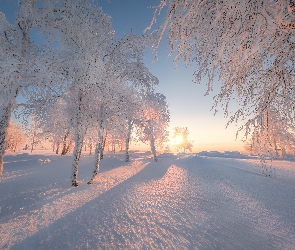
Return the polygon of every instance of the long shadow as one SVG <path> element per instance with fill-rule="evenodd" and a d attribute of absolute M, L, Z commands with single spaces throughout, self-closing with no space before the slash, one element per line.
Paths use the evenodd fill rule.
<path fill-rule="evenodd" d="M 1 206 L 0 215 L 0 222 L 4 223 L 18 216 L 27 214 L 29 211 L 37 209 L 45 203 L 52 197 L 54 198 L 71 192 L 70 178 L 71 176 L 71 162 L 72 156 L 55 156 L 33 155 L 21 154 L 23 155 L 7 156 L 5 159 L 7 163 L 5 165 L 6 173 L 0 182 L 0 202 Z M 91 175 L 93 158 L 82 158 L 80 162 L 80 177 L 87 180 Z"/>
<path fill-rule="evenodd" d="M 239 206 L 229 207 L 235 203 L 229 201 L 230 197 L 223 197 L 225 191 L 218 188 L 220 183 L 235 194 L 235 187 L 239 189 L 236 194 L 243 194 L 247 197 L 250 184 L 259 189 L 259 183 L 255 186 L 252 181 L 261 178 L 250 173 L 244 173 L 228 168 L 229 162 L 215 160 L 193 159 L 178 160 L 160 159 L 158 163 L 150 162 L 142 170 L 91 200 L 39 230 L 33 235 L 15 244 L 11 249 L 146 249 L 241 249 L 246 248 L 251 249 L 263 249 L 265 239 L 271 242 L 272 232 L 263 238 L 257 237 L 255 229 L 256 223 L 248 223 L 244 229 L 240 223 L 247 222 L 247 217 L 241 218 Z M 180 181 L 181 186 L 179 190 L 176 179 L 179 175 L 165 177 L 167 173 L 175 171 L 182 171 L 183 169 L 189 183 Z M 250 202 L 248 212 L 253 212 Z M 80 187 L 86 190 L 87 185 Z M 247 199 L 242 201 L 247 205 Z M 187 196 L 182 197 L 183 191 Z M 99 187 L 99 183 L 93 185 Z M 246 178 L 241 178 L 242 174 Z"/>
<path fill-rule="evenodd" d="M 190 167 L 181 159 L 177 161 L 163 160 L 157 163 L 151 162 L 143 169 L 128 179 L 58 220 L 47 227 L 40 230 L 34 235 L 15 245 L 12 249 L 53 249 L 121 249 L 125 248 L 136 249 L 194 249 L 198 248 L 209 249 L 226 248 L 226 246 L 236 246 L 235 249 L 240 249 L 242 245 L 236 240 L 231 238 L 232 235 L 240 235 L 235 232 L 238 228 L 232 223 L 225 227 L 222 218 L 217 222 L 205 212 L 213 212 L 218 208 L 218 204 L 208 208 L 209 202 L 202 194 L 202 183 L 207 180 L 208 169 L 211 174 L 213 168 L 203 160 L 197 162 L 203 166 L 194 164 Z M 173 186 L 178 183 L 170 183 L 171 178 L 163 178 L 170 170 L 183 171 L 177 166 L 181 166 L 188 171 L 188 175 L 194 174 L 201 175 L 193 180 L 196 185 L 191 191 L 188 185 L 188 197 L 177 197 L 178 188 Z M 214 172 L 214 178 L 220 177 L 225 178 L 221 174 L 223 168 Z M 232 245 L 218 240 L 219 237 L 230 240 Z M 168 189 L 176 191 L 175 196 Z M 185 185 L 180 188 L 186 188 L 186 183 L 179 183 Z M 238 221 L 239 217 L 237 214 L 234 219 Z M 229 230 L 224 232 L 219 228 Z M 245 230 L 252 236 L 249 232 L 251 229 Z M 215 183 L 208 183 L 209 186 Z M 224 215 L 229 216 L 226 212 Z"/>
<path fill-rule="evenodd" d="M 257 220 L 256 224 L 259 224 L 258 228 L 265 230 L 267 224 L 271 224 L 268 228 L 268 242 L 279 242 L 284 237 L 286 242 L 294 240 L 295 234 L 295 213 L 293 201 L 295 200 L 295 189 L 294 180 L 264 177 L 261 174 L 246 170 L 247 166 L 252 165 L 251 163 L 227 160 L 225 159 L 201 158 L 193 158 L 186 162 L 179 161 L 179 165 L 187 169 L 191 174 L 196 175 L 205 183 L 210 183 L 214 192 L 218 195 L 213 199 L 218 200 L 221 195 L 232 201 L 233 207 L 227 210 L 237 211 L 237 213 L 251 218 Z M 285 224 L 287 229 L 279 232 L 279 228 L 284 228 Z M 290 238 L 285 237 L 289 231 Z M 231 204 L 229 201 L 228 206 Z"/>
<path fill-rule="evenodd" d="M 225 178 L 230 178 L 234 181 L 236 177 L 244 177 L 238 179 L 242 181 L 240 181 L 239 185 L 242 190 L 246 192 L 253 197 L 257 197 L 260 201 L 263 204 L 267 207 L 271 207 L 272 210 L 279 214 L 280 214 L 284 211 L 293 214 L 295 211 L 293 205 L 288 201 L 295 200 L 295 189 L 294 180 L 290 179 L 286 179 L 274 178 L 266 177 L 259 173 L 260 171 L 260 167 L 258 163 L 257 167 L 257 171 L 256 173 L 249 170 L 243 169 L 250 165 L 254 163 L 234 161 L 230 164 L 225 161 L 221 161 L 219 167 L 220 165 L 220 171 L 218 168 L 218 175 L 222 176 Z M 293 217 L 293 225 L 295 225 L 295 217 Z M 243 168 L 239 167 L 241 164 Z"/>
<path fill-rule="evenodd" d="M 44 156 L 38 155 L 30 155 L 26 153 L 22 154 L 16 155 L 9 155 L 4 157 L 4 174 L 5 176 L 5 172 L 12 171 L 17 169 L 17 170 L 21 167 L 24 169 L 28 170 L 34 168 L 34 165 L 38 163 L 40 158 L 44 158 Z"/>
<path fill-rule="evenodd" d="M 4 177 L 0 179 L 0 202 L 1 206 L 0 213 L 0 222 L 5 223 L 14 218 L 21 215 L 24 215 L 30 211 L 37 209 L 43 204 L 47 202 L 50 196 L 54 198 L 65 195 L 71 191 L 71 170 L 72 156 L 70 155 L 63 156 L 55 155 L 31 155 L 24 153 L 25 154 L 13 155 L 9 155 L 4 157 L 5 164 L 4 169 Z M 91 178 L 93 169 L 94 155 L 82 155 L 79 165 L 79 180 L 86 182 Z M 107 154 L 101 163 L 100 173 L 101 173 L 130 164 L 123 161 L 123 157 L 119 155 L 109 155 Z M 54 174 L 58 172 L 58 176 Z M 7 190 L 11 190 L 11 192 L 7 192 Z"/>
<path fill-rule="evenodd" d="M 4 165 L 4 175 L 5 175 L 0 183 L 1 190 L 0 191 L 0 199 L 1 205 L 0 218 L 1 222 L 5 222 L 18 215 L 26 213 L 29 210 L 36 208 L 38 203 L 42 202 L 44 198 L 44 192 L 50 189 L 58 187 L 59 189 L 63 184 L 59 179 L 55 179 L 51 172 L 54 172 L 55 169 L 63 170 L 62 167 L 56 166 L 56 157 L 47 157 L 40 155 L 34 155 L 30 156 L 23 154 L 24 155 L 9 156 L 5 157 L 5 161 L 9 162 Z M 49 158 L 51 162 L 44 164 L 39 163 L 39 159 L 47 159 Z M 67 177 L 64 171 L 60 171 L 61 176 Z M 62 160 L 58 163 L 63 164 Z M 27 208 L 25 209 L 20 209 L 21 208 Z"/>
<path fill-rule="evenodd" d="M 95 245 L 88 246 L 88 248 L 98 248 L 100 242 L 96 234 L 91 233 L 94 224 L 100 223 L 105 224 L 104 216 L 110 209 L 114 202 L 118 201 L 120 197 L 124 195 L 127 191 L 138 183 L 143 183 L 152 181 L 157 179 L 161 179 L 165 174 L 172 163 L 163 161 L 157 163 L 151 162 L 139 172 L 103 193 L 94 199 L 88 202 L 61 218 L 53 222 L 47 227 L 41 229 L 33 235 L 14 245 L 11 249 L 37 249 L 79 249 L 87 248 L 87 240 Z M 118 234 L 117 237 L 121 237 Z"/>

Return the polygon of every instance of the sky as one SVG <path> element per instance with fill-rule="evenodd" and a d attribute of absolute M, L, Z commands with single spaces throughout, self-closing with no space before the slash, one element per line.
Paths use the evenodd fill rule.
<path fill-rule="evenodd" d="M 169 50 L 167 38 L 161 42 L 158 52 L 158 61 L 153 62 L 155 54 L 153 51 L 148 51 L 144 60 L 145 63 L 153 74 L 159 78 L 159 86 L 155 89 L 166 96 L 170 111 L 170 126 L 169 130 L 171 135 L 175 126 L 187 127 L 190 133 L 189 138 L 194 141 L 193 151 L 197 152 L 205 150 L 208 151 L 214 150 L 223 151 L 228 150 L 232 151 L 236 150 L 241 151 L 245 148 L 240 135 L 236 141 L 236 133 L 239 127 L 233 124 L 226 128 L 228 120 L 223 117 L 223 113 L 221 112 L 214 116 L 214 112 L 210 111 L 213 103 L 213 93 L 208 96 L 204 96 L 207 89 L 205 80 L 202 84 L 197 84 L 193 82 L 193 74 L 195 70 L 195 66 L 186 67 L 181 62 L 176 65 L 173 61 L 173 56 L 169 56 Z M 111 15 L 112 19 L 112 24 L 118 38 L 129 33 L 131 29 L 134 34 L 143 34 L 145 28 L 149 26 L 152 20 L 154 9 L 148 7 L 157 5 L 160 0 L 100 0 L 99 3 L 105 13 Z M 163 20 L 163 15 L 157 18 L 157 24 L 151 29 L 153 30 L 160 25 Z M 216 91 L 213 92 L 217 94 L 217 87 L 221 84 L 216 81 Z"/>
<path fill-rule="evenodd" d="M 195 69 L 195 65 L 185 67 L 181 61 L 176 65 L 173 61 L 173 56 L 169 56 L 169 49 L 166 37 L 162 41 L 158 50 L 158 60 L 154 63 L 155 52 L 150 50 L 146 52 L 144 62 L 150 70 L 159 80 L 159 86 L 157 86 L 156 91 L 166 96 L 170 111 L 170 136 L 172 136 L 173 128 L 178 126 L 183 127 L 187 127 L 190 133 L 189 139 L 193 141 L 193 152 L 208 151 L 236 151 L 243 151 L 244 145 L 241 134 L 236 140 L 236 135 L 239 125 L 233 124 L 226 128 L 228 118 L 224 118 L 222 112 L 217 113 L 214 117 L 214 112 L 210 111 L 213 103 L 212 99 L 214 94 L 218 93 L 218 87 L 222 84 L 216 80 L 214 92 L 208 96 L 204 96 L 207 89 L 205 80 L 200 85 L 193 82 L 193 74 Z M 113 28 L 118 38 L 131 31 L 135 34 L 143 34 L 146 27 L 150 25 L 153 15 L 154 10 L 149 6 L 156 6 L 160 0 L 99 0 L 98 3 L 102 8 L 103 12 L 109 14 L 111 17 Z M 13 23 L 13 17 L 16 10 L 16 1 L 0 0 L 0 11 L 6 14 L 9 21 Z M 163 20 L 163 15 L 157 18 L 157 23 L 153 26 L 152 30 L 159 26 Z M 173 144 L 169 147 L 173 150 Z M 148 150 L 148 147 L 143 148 Z"/>

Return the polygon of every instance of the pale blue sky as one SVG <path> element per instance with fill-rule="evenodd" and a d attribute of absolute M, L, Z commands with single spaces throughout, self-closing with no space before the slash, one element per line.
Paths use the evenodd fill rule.
<path fill-rule="evenodd" d="M 177 70 L 175 70 L 175 64 L 173 64 L 173 57 L 168 57 L 169 50 L 166 38 L 161 43 L 158 53 L 158 61 L 152 63 L 155 54 L 150 51 L 146 54 L 145 62 L 153 74 L 159 78 L 159 85 L 156 90 L 165 95 L 169 104 L 171 117 L 170 130 L 177 126 L 188 127 L 190 133 L 190 137 L 194 142 L 194 151 L 211 150 L 243 150 L 243 145 L 241 142 L 241 135 L 236 141 L 236 136 L 237 126 L 232 125 L 225 129 L 227 121 L 223 116 L 221 112 L 215 116 L 211 110 L 213 93 L 205 97 L 206 89 L 206 81 L 200 85 L 193 83 L 194 64 L 187 68 L 181 63 L 178 64 Z M 152 19 L 154 10 L 147 7 L 157 5 L 160 0 L 100 0 L 99 2 L 102 7 L 104 12 L 112 16 L 112 24 L 114 29 L 119 37 L 130 32 L 131 27 L 134 33 L 141 34 L 150 23 Z M 163 21 L 163 15 L 157 18 L 157 22 L 155 28 Z M 216 88 L 221 83 L 217 83 Z"/>
<path fill-rule="evenodd" d="M 174 126 L 188 127 L 190 133 L 190 137 L 194 142 L 194 152 L 198 152 L 204 150 L 243 150 L 243 145 L 241 142 L 241 136 L 235 141 L 238 126 L 232 125 L 225 130 L 227 120 L 223 118 L 222 113 L 217 114 L 215 117 L 210 110 L 212 105 L 212 95 L 204 97 L 206 90 L 205 82 L 200 85 L 193 83 L 193 79 L 194 65 L 187 68 L 180 62 L 176 71 L 173 62 L 173 57 L 168 57 L 169 51 L 167 40 L 163 39 L 158 52 L 158 61 L 153 63 L 152 62 L 155 54 L 151 51 L 147 51 L 144 61 L 154 75 L 158 77 L 160 84 L 157 88 L 157 92 L 163 93 L 167 98 L 169 104 L 171 117 L 170 132 Z M 134 34 L 142 34 L 145 28 L 150 24 L 153 14 L 153 10 L 147 7 L 157 5 L 160 0 L 99 0 L 98 3 L 102 7 L 104 12 L 112 16 L 112 24 L 117 36 L 121 37 L 132 29 Z M 0 11 L 6 14 L 9 21 L 12 23 L 14 14 L 16 10 L 16 0 L 0 0 Z M 161 22 L 164 17 L 158 17 L 155 29 Z M 217 83 L 216 86 L 221 85 Z"/>

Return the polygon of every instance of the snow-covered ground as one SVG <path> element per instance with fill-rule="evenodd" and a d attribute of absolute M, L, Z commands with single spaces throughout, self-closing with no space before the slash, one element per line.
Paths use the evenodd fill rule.
<path fill-rule="evenodd" d="M 156 163 L 146 154 L 133 154 L 131 163 L 125 163 L 123 155 L 117 154 L 106 155 L 102 163 L 101 172 L 93 185 L 87 185 L 93 166 L 93 157 L 84 154 L 80 162 L 79 177 L 82 182 L 78 188 L 70 187 L 71 162 L 72 156 L 61 157 L 43 153 L 39 155 L 20 154 L 6 156 L 4 174 L 0 182 L 0 249 L 182 249 L 295 249 L 295 162 L 275 161 L 276 173 L 274 179 L 261 176 L 257 160 L 249 159 L 229 159 L 217 157 L 202 157 L 194 155 L 181 155 L 163 154 Z"/>

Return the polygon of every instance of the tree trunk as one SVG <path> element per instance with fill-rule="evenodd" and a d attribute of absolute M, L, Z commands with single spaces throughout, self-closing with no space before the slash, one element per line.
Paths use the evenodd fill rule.
<path fill-rule="evenodd" d="M 98 132 L 98 141 L 96 145 L 95 154 L 95 159 L 94 166 L 93 175 L 91 179 L 88 183 L 88 184 L 92 184 L 99 171 L 100 167 L 101 156 L 102 152 L 103 136 L 103 126 L 102 111 L 102 107 L 100 107 L 99 123 Z"/>
<path fill-rule="evenodd" d="M 35 131 L 34 133 L 31 145 L 31 153 L 32 153 L 34 149 L 35 137 Z"/>
<path fill-rule="evenodd" d="M 59 154 L 59 150 L 60 142 L 57 142 L 56 154 Z"/>
<path fill-rule="evenodd" d="M 72 186 L 77 187 L 78 185 L 78 164 L 80 159 L 82 147 L 83 145 L 83 138 L 79 132 L 78 129 L 76 129 L 75 134 L 75 145 L 73 155 L 74 157 L 74 161 L 72 167 Z"/>
<path fill-rule="evenodd" d="M 5 141 L 7 134 L 7 128 L 8 128 L 11 115 L 11 104 L 9 104 L 9 105 L 5 107 L 1 107 L 2 111 L 1 109 L 0 131 L 0 176 L 2 176 L 4 167 L 3 165 L 4 165 L 3 159 L 5 154 Z"/>
<path fill-rule="evenodd" d="M 101 139 L 102 141 L 100 148 L 100 160 L 102 160 L 104 156 L 104 144 L 105 140 L 103 136 L 102 137 Z"/>
<path fill-rule="evenodd" d="M 2 105 L 0 108 L 0 176 L 2 176 L 4 167 L 3 165 L 4 163 L 3 158 L 4 160 L 5 150 L 5 141 L 7 134 L 7 128 L 8 128 L 11 115 L 13 109 L 12 105 L 17 97 L 20 89 L 20 87 L 16 87 L 15 90 L 14 94 L 12 97 L 10 102 L 8 102 L 8 105 L 3 107 Z M 28 37 L 27 35 L 28 31 L 26 31 L 26 32 L 22 29 L 21 28 L 23 37 L 22 38 L 22 48 L 21 53 L 23 58 L 27 57 L 26 56 L 27 49 L 28 45 Z M 20 73 L 23 66 L 20 66 L 19 71 Z"/>
<path fill-rule="evenodd" d="M 274 141 L 275 153 L 276 157 L 279 157 L 279 154 L 276 142 L 275 138 Z"/>
<path fill-rule="evenodd" d="M 107 130 L 104 136 L 103 134 L 102 140 L 101 151 L 100 156 L 101 154 L 100 158 L 101 156 L 101 160 L 102 160 L 104 156 L 104 152 L 105 148 L 107 135 Z"/>
<path fill-rule="evenodd" d="M 286 156 L 286 151 L 284 147 L 282 147 L 282 157 L 285 158 Z"/>
<path fill-rule="evenodd" d="M 67 154 L 69 151 L 72 144 L 72 142 L 71 140 L 67 146 L 65 154 Z"/>
<path fill-rule="evenodd" d="M 89 153 L 91 156 L 92 152 L 92 143 L 89 144 L 89 149 L 90 153 Z"/>
<path fill-rule="evenodd" d="M 88 183 L 88 184 L 92 184 L 99 171 L 101 158 L 102 146 L 102 133 L 100 128 L 99 127 L 98 138 L 98 142 L 96 146 L 95 153 L 95 157 L 94 168 L 93 175 L 91 179 Z"/>
<path fill-rule="evenodd" d="M 157 163 L 158 158 L 157 160 L 156 151 L 154 140 L 154 136 L 152 134 L 150 144 L 152 153 L 153 153 L 154 159 Z"/>
<path fill-rule="evenodd" d="M 75 131 L 75 145 L 73 154 L 74 158 L 73 164 L 72 167 L 72 186 L 77 187 L 78 185 L 78 166 L 82 150 L 84 137 L 86 133 L 86 130 L 81 123 L 82 123 L 82 120 L 81 115 L 83 111 L 82 106 L 82 91 L 80 90 L 78 94 L 78 109 L 76 114 Z"/>
<path fill-rule="evenodd" d="M 155 144 L 155 140 L 153 132 L 153 128 L 151 124 L 149 123 L 151 122 L 148 122 L 150 129 L 150 133 L 151 131 L 150 136 L 150 145 L 152 153 L 154 157 L 154 159 L 157 163 L 158 158 L 157 160 L 156 151 Z"/>
<path fill-rule="evenodd" d="M 130 159 L 129 154 L 129 142 L 130 140 L 129 135 L 126 139 L 125 155 L 125 161 L 128 162 L 129 162 Z"/>
<path fill-rule="evenodd" d="M 127 136 L 125 144 L 125 161 L 128 162 L 129 162 L 130 158 L 129 157 L 129 148 L 130 140 L 132 129 L 132 123 L 130 122 L 128 122 L 128 127 Z"/>
<path fill-rule="evenodd" d="M 65 155 L 67 152 L 67 144 L 66 140 L 69 134 L 69 131 L 67 131 L 63 139 L 63 147 L 61 155 Z"/>

